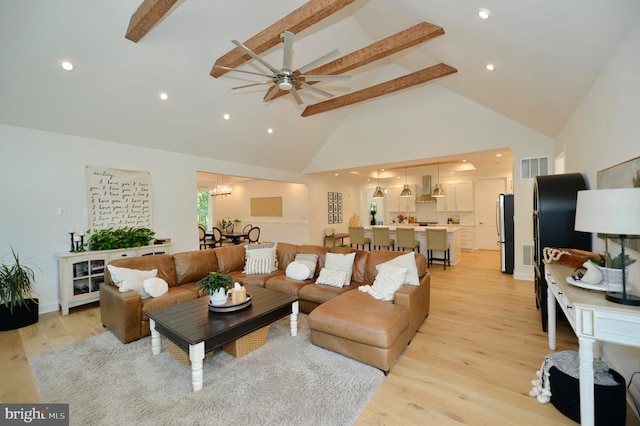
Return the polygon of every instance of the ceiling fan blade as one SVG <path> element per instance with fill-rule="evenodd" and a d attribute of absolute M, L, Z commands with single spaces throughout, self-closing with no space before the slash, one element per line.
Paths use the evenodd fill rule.
<path fill-rule="evenodd" d="M 336 49 L 336 50 L 332 51 L 313 61 L 299 68 L 298 71 L 301 74 L 303 74 L 309 70 L 313 69 L 327 62 L 335 59 L 340 56 L 340 52 Z"/>
<path fill-rule="evenodd" d="M 240 89 L 250 87 L 267 84 L 273 84 L 273 81 L 265 81 L 263 82 L 258 82 L 250 84 L 240 86 L 232 87 L 231 89 L 235 90 L 236 89 Z"/>
<path fill-rule="evenodd" d="M 293 42 L 294 34 L 288 31 L 284 31 L 282 35 L 284 45 L 283 62 L 283 69 L 286 70 L 291 71 L 292 58 L 293 52 Z"/>
<path fill-rule="evenodd" d="M 263 59 L 237 40 L 232 40 L 232 44 L 233 43 L 239 48 L 252 57 L 262 64 L 274 73 L 276 73 L 280 70 L 278 70 L 268 63 Z"/>
<path fill-rule="evenodd" d="M 310 0 L 284 17 L 249 39 L 245 44 L 251 48 L 258 54 L 260 54 L 277 45 L 280 41 L 280 34 L 284 31 L 290 31 L 296 34 L 337 12 L 355 1 L 355 0 Z M 233 48 L 232 50 L 215 60 L 216 64 L 234 68 L 248 61 L 243 52 Z M 224 70 L 215 68 L 211 70 L 210 75 L 216 78 L 224 74 Z"/>
<path fill-rule="evenodd" d="M 318 81 L 327 81 L 346 80 L 350 80 L 352 76 L 338 75 L 301 75 L 298 77 L 304 78 L 305 82 Z"/>
<path fill-rule="evenodd" d="M 263 102 L 269 102 L 275 95 L 280 90 L 278 85 L 276 84 L 273 85 L 267 92 L 263 100 Z"/>
<path fill-rule="evenodd" d="M 215 65 L 214 66 L 215 68 L 219 68 L 224 69 L 230 71 L 245 73 L 259 76 L 272 78 L 272 75 L 267 74 L 248 71 L 237 69 L 226 67 Z"/>
<path fill-rule="evenodd" d="M 306 90 L 308 90 L 329 98 L 333 98 L 334 96 L 333 94 L 317 88 L 308 84 L 304 83 L 301 82 L 300 85 Z"/>
<path fill-rule="evenodd" d="M 457 69 L 441 63 L 401 77 L 354 92 L 325 101 L 314 104 L 306 107 L 301 115 L 304 117 L 316 114 L 350 105 L 391 93 L 417 85 L 422 84 L 441 77 L 456 73 Z"/>
<path fill-rule="evenodd" d="M 298 105 L 303 105 L 303 102 L 300 96 L 295 88 L 293 86 L 290 91 L 292 95 L 296 101 Z"/>

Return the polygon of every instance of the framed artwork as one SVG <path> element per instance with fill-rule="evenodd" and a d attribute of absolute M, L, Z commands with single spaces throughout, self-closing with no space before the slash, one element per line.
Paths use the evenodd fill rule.
<path fill-rule="evenodd" d="M 597 172 L 597 189 L 633 188 L 640 187 L 640 156 Z M 629 239 L 625 241 L 625 246 L 640 252 L 640 239 Z"/>
<path fill-rule="evenodd" d="M 327 196 L 328 204 L 328 224 L 338 223 L 342 223 L 342 193 L 332 192 L 328 192 L 328 198 Z"/>

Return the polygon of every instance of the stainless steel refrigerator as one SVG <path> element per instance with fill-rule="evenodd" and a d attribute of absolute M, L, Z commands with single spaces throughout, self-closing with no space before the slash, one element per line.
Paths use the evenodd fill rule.
<path fill-rule="evenodd" d="M 498 243 L 500 247 L 501 255 L 501 269 L 503 273 L 513 274 L 514 266 L 514 200 L 512 194 L 500 194 L 496 204 L 497 210 L 496 218 L 497 222 L 496 226 L 499 239 Z"/>

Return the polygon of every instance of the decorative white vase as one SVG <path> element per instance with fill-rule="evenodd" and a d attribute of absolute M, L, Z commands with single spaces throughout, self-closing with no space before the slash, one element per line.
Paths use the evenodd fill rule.
<path fill-rule="evenodd" d="M 224 288 L 220 288 L 212 293 L 210 296 L 210 304 L 213 306 L 219 306 L 223 305 L 228 302 L 227 301 L 227 290 Z"/>
<path fill-rule="evenodd" d="M 603 282 L 613 284 L 617 284 L 622 285 L 622 269 L 615 269 L 602 267 L 598 266 L 598 268 L 602 274 L 602 278 Z M 628 272 L 629 272 L 628 268 L 625 268 L 625 278 L 628 283 Z"/>

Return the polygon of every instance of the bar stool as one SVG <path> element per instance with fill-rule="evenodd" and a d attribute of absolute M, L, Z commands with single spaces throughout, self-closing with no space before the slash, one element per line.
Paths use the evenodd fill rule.
<path fill-rule="evenodd" d="M 420 251 L 420 243 L 415 238 L 415 231 L 413 227 L 396 227 L 397 244 L 398 250 L 402 249 L 403 252 L 405 249 L 409 249 L 413 251 L 417 250 L 418 254 Z"/>
<path fill-rule="evenodd" d="M 371 251 L 371 238 L 365 237 L 364 232 L 364 227 L 360 226 L 355 227 L 349 226 L 349 232 L 350 244 L 352 248 L 354 243 L 357 249 L 359 245 L 362 245 L 364 251 L 365 245 L 367 243 Z"/>
<path fill-rule="evenodd" d="M 395 241 L 390 238 L 389 227 L 372 227 L 373 235 L 373 242 L 374 250 L 377 246 L 381 251 L 381 247 L 386 247 L 387 250 L 394 250 L 395 246 Z"/>
<path fill-rule="evenodd" d="M 433 260 L 439 260 L 443 261 L 444 270 L 446 270 L 447 263 L 450 267 L 450 245 L 447 239 L 447 229 L 425 229 L 426 238 L 428 266 L 433 263 Z M 434 250 L 443 252 L 444 256 L 443 258 L 439 258 L 433 257 L 433 252 Z"/>

